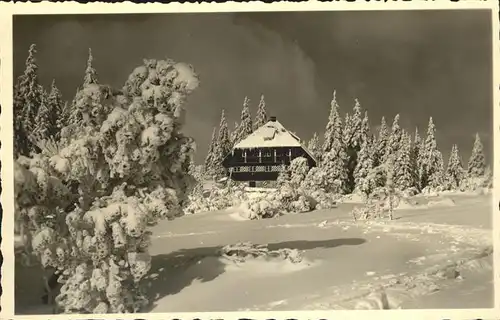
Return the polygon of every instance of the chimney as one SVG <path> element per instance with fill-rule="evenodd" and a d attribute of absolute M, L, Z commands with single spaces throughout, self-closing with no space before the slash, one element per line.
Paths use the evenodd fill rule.
<path fill-rule="evenodd" d="M 276 116 L 271 116 L 270 119 L 271 122 L 276 122 L 277 119 Z"/>

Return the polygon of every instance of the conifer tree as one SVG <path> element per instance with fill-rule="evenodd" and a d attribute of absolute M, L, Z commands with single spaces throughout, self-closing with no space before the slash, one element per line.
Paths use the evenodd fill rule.
<path fill-rule="evenodd" d="M 213 164 L 215 147 L 217 142 L 216 127 L 214 127 L 212 133 L 211 140 L 207 154 L 204 165 L 204 169 L 205 173 L 210 174 L 214 173 L 213 172 Z"/>
<path fill-rule="evenodd" d="M 70 124 L 70 107 L 69 103 L 66 101 L 60 105 L 60 109 L 57 112 L 58 116 L 56 120 L 57 135 L 56 133 L 57 140 L 58 139 L 60 139 L 62 129 Z"/>
<path fill-rule="evenodd" d="M 331 151 L 334 145 L 342 142 L 342 121 L 339 112 L 339 106 L 336 99 L 336 90 L 333 93 L 333 99 L 332 97 L 330 112 L 324 135 L 323 144 L 322 148 L 323 154 L 325 154 Z"/>
<path fill-rule="evenodd" d="M 353 191 L 355 186 L 354 175 L 354 171 L 357 164 L 357 155 L 360 150 L 363 138 L 362 135 L 362 129 L 361 106 L 358 99 L 355 99 L 355 104 L 353 108 L 353 114 L 350 116 L 346 114 L 346 122 L 344 134 L 344 138 L 345 148 L 347 155 L 347 163 L 346 163 L 348 175 L 346 186 L 347 193 Z"/>
<path fill-rule="evenodd" d="M 257 130 L 259 128 L 265 124 L 266 124 L 268 120 L 267 119 L 266 105 L 264 97 L 264 95 L 261 95 L 260 101 L 258 107 L 255 119 L 253 126 L 253 131 Z"/>
<path fill-rule="evenodd" d="M 464 178 L 464 170 L 461 158 L 459 154 L 458 147 L 456 144 L 454 144 L 449 157 L 447 166 L 445 174 L 445 179 L 446 188 L 452 190 L 457 190 Z"/>
<path fill-rule="evenodd" d="M 69 110 L 66 112 L 69 114 L 68 119 L 68 123 L 75 127 L 81 126 L 83 120 L 84 122 L 83 115 L 81 109 L 77 106 L 78 102 L 76 101 L 77 97 L 81 94 L 80 91 L 87 86 L 93 84 L 99 84 L 97 77 L 97 72 L 93 66 L 93 57 L 91 49 L 89 47 L 89 53 L 82 85 L 78 87 L 75 96 L 73 100 L 69 105 Z"/>
<path fill-rule="evenodd" d="M 84 78 L 83 85 L 85 86 L 91 84 L 98 84 L 97 76 L 97 72 L 93 66 L 93 57 L 91 49 L 89 47 L 87 64 Z"/>
<path fill-rule="evenodd" d="M 376 167 L 382 164 L 383 160 L 385 157 L 387 149 L 388 143 L 388 132 L 387 125 L 385 119 L 385 117 L 382 117 L 381 124 L 379 130 L 378 136 L 376 140 L 376 147 L 374 151 L 374 166 Z"/>
<path fill-rule="evenodd" d="M 390 133 L 386 154 L 392 154 L 396 155 L 399 150 L 401 146 L 402 135 L 402 131 L 400 126 L 399 123 L 399 119 L 400 117 L 398 113 L 394 118 L 393 123 L 391 129 L 391 135 Z"/>
<path fill-rule="evenodd" d="M 354 171 L 354 178 L 356 189 L 365 193 L 367 193 L 366 187 L 367 185 L 367 181 L 365 181 L 373 168 L 373 146 L 366 138 L 363 142 L 362 146 L 358 155 L 358 161 L 356 167 Z"/>
<path fill-rule="evenodd" d="M 421 188 L 420 169 L 422 144 L 423 142 L 419 134 L 418 129 L 417 127 L 415 131 L 414 140 L 412 146 L 411 160 L 412 172 L 414 179 L 413 187 L 420 191 Z"/>
<path fill-rule="evenodd" d="M 411 136 L 407 133 L 404 130 L 401 134 L 400 147 L 397 153 L 392 153 L 398 155 L 394 159 L 394 173 L 393 177 L 395 187 L 400 190 L 406 190 L 410 188 L 414 185 L 414 168 L 412 167 L 411 142 Z"/>
<path fill-rule="evenodd" d="M 23 116 L 24 116 L 23 112 L 24 100 L 21 94 L 19 88 L 17 83 L 14 87 L 13 105 L 14 119 L 14 156 L 16 157 L 20 155 L 26 156 L 30 154 L 31 144 L 28 138 L 28 133 L 24 127 Z"/>
<path fill-rule="evenodd" d="M 350 116 L 346 115 L 346 129 L 344 133 L 345 137 L 344 140 L 348 149 L 352 149 L 356 152 L 360 151 L 362 141 L 363 139 L 362 135 L 363 131 L 362 126 L 363 119 L 361 117 L 361 106 L 358 99 L 355 99 L 355 104 L 353 108 L 353 114 Z"/>
<path fill-rule="evenodd" d="M 486 166 L 485 159 L 482 142 L 481 142 L 479 134 L 476 134 L 471 156 L 469 157 L 467 172 L 469 177 L 474 178 L 479 178 L 484 176 Z"/>
<path fill-rule="evenodd" d="M 67 123 L 66 113 L 65 106 L 62 99 L 62 95 L 56 85 L 55 81 L 54 79 L 51 85 L 51 90 L 48 97 L 48 106 L 51 116 L 49 130 L 49 135 L 53 137 L 57 140 L 60 131 Z"/>
<path fill-rule="evenodd" d="M 55 114 L 51 112 L 49 102 L 49 94 L 44 90 L 42 93 L 41 103 L 35 118 L 35 127 L 33 131 L 33 137 L 37 140 L 47 140 L 50 138 L 55 126 Z"/>
<path fill-rule="evenodd" d="M 361 141 L 368 141 L 369 143 L 373 142 L 370 140 L 372 139 L 369 121 L 368 112 L 369 111 L 365 111 L 364 117 L 362 121 L 361 128 Z"/>
<path fill-rule="evenodd" d="M 80 126 L 83 120 L 81 111 L 80 109 L 76 107 L 77 102 L 76 99 L 80 94 L 80 89 L 77 89 L 75 96 L 69 106 L 68 114 L 69 114 L 68 120 L 69 124 L 75 127 L 76 127 Z"/>
<path fill-rule="evenodd" d="M 346 164 L 348 160 L 344 145 L 339 142 L 337 142 L 329 152 L 323 155 L 323 163 L 321 169 L 324 172 L 326 184 L 325 191 L 339 194 L 342 193 L 350 192 L 348 184 L 348 172 Z"/>
<path fill-rule="evenodd" d="M 385 193 L 387 197 L 387 201 L 389 206 L 389 219 L 393 221 L 393 211 L 394 209 L 393 198 L 396 192 L 396 187 L 394 179 L 394 175 L 395 157 L 393 154 L 388 154 L 385 165 L 387 169 L 385 174 L 386 176 L 386 180 L 384 188 L 385 189 Z"/>
<path fill-rule="evenodd" d="M 420 176 L 422 180 L 422 188 L 428 186 L 435 188 L 442 184 L 443 174 L 444 168 L 442 156 L 441 152 L 438 150 L 437 143 L 435 136 L 436 129 L 433 120 L 431 116 L 428 124 L 427 135 L 423 147 L 421 154 L 420 172 Z"/>
<path fill-rule="evenodd" d="M 234 128 L 230 133 L 230 141 L 233 146 L 237 143 L 237 138 L 239 125 L 238 122 L 235 122 L 234 124 Z"/>
<path fill-rule="evenodd" d="M 432 173 L 429 177 L 429 186 L 432 188 L 436 188 L 443 187 L 444 185 L 444 180 L 445 176 L 444 175 L 445 171 L 444 170 L 444 162 L 443 157 L 441 151 L 437 150 L 436 153 L 435 163 L 433 167 L 434 167 L 434 171 Z"/>
<path fill-rule="evenodd" d="M 38 80 L 38 67 L 35 56 L 37 52 L 35 43 L 29 47 L 29 53 L 26 60 L 24 73 L 18 79 L 16 87 L 14 91 L 14 112 L 16 135 L 16 140 L 15 144 L 18 152 L 27 156 L 34 146 L 30 139 L 36 127 L 35 119 L 38 113 L 42 100 L 43 89 Z"/>
<path fill-rule="evenodd" d="M 316 132 L 313 135 L 313 136 L 309 142 L 307 147 L 308 149 L 318 161 L 320 161 L 321 153 L 321 149 L 320 144 L 319 137 Z"/>
<path fill-rule="evenodd" d="M 213 174 L 217 177 L 224 176 L 225 170 L 222 164 L 223 160 L 232 149 L 231 143 L 229 139 L 229 135 L 226 117 L 225 116 L 224 110 L 222 110 L 220 123 L 219 125 L 219 129 L 215 146 L 214 150 L 213 163 Z"/>
<path fill-rule="evenodd" d="M 250 101 L 249 97 L 245 97 L 241 114 L 241 119 L 236 135 L 236 139 L 235 143 L 237 143 L 243 140 L 250 135 L 253 131 L 252 121 L 249 107 Z"/>

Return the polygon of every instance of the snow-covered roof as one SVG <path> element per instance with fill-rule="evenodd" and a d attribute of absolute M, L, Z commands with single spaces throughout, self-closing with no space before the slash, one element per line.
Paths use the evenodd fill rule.
<path fill-rule="evenodd" d="M 247 149 L 263 147 L 291 147 L 295 146 L 300 147 L 302 146 L 299 139 L 288 131 L 284 127 L 280 122 L 276 121 L 269 121 L 251 134 L 246 138 L 241 141 L 235 145 L 234 149 Z"/>
<path fill-rule="evenodd" d="M 300 147 L 304 149 L 304 151 L 310 155 L 312 159 L 316 160 L 310 151 L 306 147 L 302 145 L 300 139 L 295 134 L 290 132 L 277 120 L 273 120 L 268 122 L 254 131 L 254 132 L 234 146 L 234 149 L 248 149 L 268 147 Z"/>

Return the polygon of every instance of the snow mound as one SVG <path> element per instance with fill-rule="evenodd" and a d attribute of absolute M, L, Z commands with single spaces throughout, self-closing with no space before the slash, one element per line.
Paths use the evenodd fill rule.
<path fill-rule="evenodd" d="M 434 200 L 430 200 L 427 204 L 427 207 L 451 207 L 456 205 L 454 200 L 453 200 L 449 198 L 446 198 L 442 197 L 444 198 L 439 198 Z"/>
<path fill-rule="evenodd" d="M 352 193 L 354 194 L 349 194 L 343 197 L 342 200 L 343 203 L 363 203 L 364 201 L 364 200 L 363 196 L 357 193 Z"/>
<path fill-rule="evenodd" d="M 237 262 L 243 262 L 254 259 L 260 257 L 268 258 L 272 259 L 287 260 L 293 263 L 299 263 L 303 261 L 303 257 L 300 251 L 296 249 L 291 249 L 285 248 L 281 249 L 273 250 L 268 249 L 267 245 L 259 245 L 253 244 L 249 242 L 241 242 L 231 245 L 227 245 L 220 249 L 220 255 L 225 258 Z"/>
<path fill-rule="evenodd" d="M 314 265 L 305 259 L 300 251 L 296 249 L 285 248 L 274 250 L 268 249 L 267 245 L 256 245 L 249 242 L 244 242 L 225 246 L 220 250 L 221 260 L 226 266 L 226 270 L 231 271 L 244 271 L 260 274 L 275 274 L 280 275 L 284 273 L 299 271 Z"/>
<path fill-rule="evenodd" d="M 282 275 L 288 273 L 300 271 L 313 266 L 313 264 L 305 261 L 303 261 L 296 263 L 291 262 L 288 260 L 282 260 L 277 258 L 269 257 L 257 257 L 253 259 L 245 261 L 245 263 L 236 263 L 232 260 L 225 259 L 224 258 L 222 262 L 226 265 L 225 271 L 231 271 L 248 272 L 254 275 L 256 274 L 261 275 Z"/>
<path fill-rule="evenodd" d="M 418 204 L 410 202 L 409 200 L 405 198 L 401 198 L 398 203 L 396 207 L 393 209 L 397 210 L 401 210 L 416 209 L 420 207 Z"/>

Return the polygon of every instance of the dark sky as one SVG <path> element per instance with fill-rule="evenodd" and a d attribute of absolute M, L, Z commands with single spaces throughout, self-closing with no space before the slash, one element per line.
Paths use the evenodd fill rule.
<path fill-rule="evenodd" d="M 491 14 L 483 10 L 435 11 L 310 12 L 125 15 L 18 16 L 14 18 L 14 70 L 16 78 L 22 72 L 30 43 L 37 43 L 39 68 L 42 83 L 47 86 L 55 79 L 65 98 L 69 101 L 82 81 L 89 47 L 92 49 L 100 82 L 121 88 L 130 72 L 146 58 L 168 58 L 192 64 L 200 77 L 201 84 L 187 102 L 188 120 L 185 131 L 196 139 L 198 146 L 198 161 L 203 161 L 213 126 L 218 124 L 221 110 L 225 108 L 231 130 L 239 117 L 244 97 L 249 95 L 254 113 L 261 94 L 265 95 L 269 114 L 274 115 L 288 128 L 307 141 L 315 131 L 322 133 L 326 124 L 332 92 L 336 89 L 342 113 L 351 111 L 357 96 L 363 108 L 369 111 L 372 127 L 378 126 L 383 115 L 390 125 L 395 113 L 400 113 L 402 126 L 414 133 L 416 125 L 423 134 L 430 115 L 435 119 L 438 142 L 446 160 L 452 143 L 458 143 L 465 163 L 470 155 L 475 132 L 480 133 L 488 157 L 492 157 L 492 79 Z"/>

